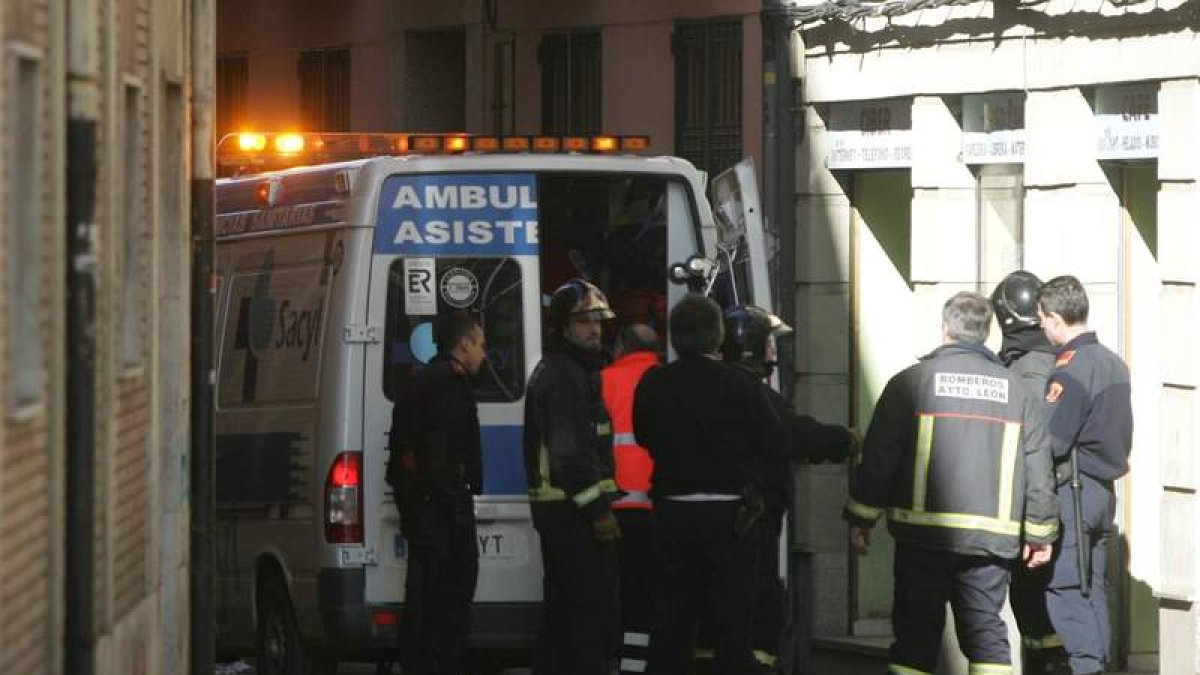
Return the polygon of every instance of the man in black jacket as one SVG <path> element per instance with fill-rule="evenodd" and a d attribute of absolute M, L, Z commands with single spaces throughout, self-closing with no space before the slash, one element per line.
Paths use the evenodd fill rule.
<path fill-rule="evenodd" d="M 1050 342 L 1058 348 L 1057 359 L 1046 389 L 1046 423 L 1052 447 L 1063 524 L 1059 552 L 1045 598 L 1050 617 L 1068 653 L 1071 672 L 1079 674 L 1102 673 L 1108 661 L 1111 632 L 1105 588 L 1107 547 L 1114 531 L 1115 496 L 1113 483 L 1128 472 L 1133 428 L 1129 371 L 1119 356 L 1099 343 L 1095 333 L 1087 325 L 1089 302 L 1081 282 L 1073 276 L 1059 276 L 1047 282 L 1038 293 L 1038 312 L 1042 328 Z M 1071 471 L 1073 455 L 1078 470 Z"/>
<path fill-rule="evenodd" d="M 614 476 L 611 423 L 601 394 L 602 322 L 614 316 L 602 292 L 587 281 L 575 279 L 556 289 L 551 299 L 547 352 L 530 377 L 525 406 L 524 452 L 533 522 L 540 536 L 544 570 L 542 624 L 533 666 L 534 675 L 608 675 L 617 646 L 620 618 L 617 548 L 620 530 L 610 505 L 618 496 Z"/>
<path fill-rule="evenodd" d="M 776 316 L 757 306 L 739 305 L 725 311 L 722 355 L 725 362 L 744 372 L 761 385 L 776 413 L 787 429 L 788 443 L 781 448 L 782 452 L 771 456 L 761 464 L 761 480 L 765 490 L 765 517 L 759 532 L 759 569 L 755 618 L 754 655 L 763 672 L 778 672 L 781 640 L 785 626 L 785 591 L 781 582 L 779 566 L 781 530 L 784 518 L 792 503 L 792 463 L 842 462 L 848 458 L 860 438 L 844 426 L 823 423 L 808 415 L 798 414 L 790 402 L 767 384 L 776 364 L 775 339 L 792 333 L 792 328 Z"/>
<path fill-rule="evenodd" d="M 975 672 L 1002 675 L 1011 671 L 1007 631 L 1000 613 L 1008 588 L 1010 564 L 1019 555 L 1034 567 L 1049 562 L 1057 529 L 1058 503 L 1054 500 L 1048 441 L 1041 420 L 1040 405 L 984 345 L 992 318 L 988 301 L 977 293 L 961 292 L 948 299 L 942 311 L 943 345 L 889 380 L 877 404 L 865 439 L 861 464 L 854 470 L 845 515 L 851 524 L 850 539 L 855 552 L 866 554 L 872 526 L 884 512 L 896 543 L 893 624 L 896 639 L 889 654 L 892 674 L 931 673 L 937 664 L 947 601 L 951 604 L 962 649 Z"/>
<path fill-rule="evenodd" d="M 479 422 L 470 379 L 485 360 L 486 340 L 477 320 L 464 312 L 453 312 L 439 318 L 434 327 L 439 353 L 429 366 L 417 372 L 393 410 L 388 478 L 392 486 L 401 517 L 401 530 L 409 545 L 403 633 L 405 673 L 417 675 L 457 675 L 464 672 L 470 609 L 478 574 L 478 548 L 472 496 L 481 493 L 483 482 Z"/>
<path fill-rule="evenodd" d="M 654 557 L 657 597 L 656 621 L 652 632 L 648 672 L 654 675 L 678 675 L 690 671 L 697 622 L 702 614 L 711 618 L 717 672 L 723 675 L 744 675 L 757 669 L 751 652 L 759 537 L 764 507 L 758 467 L 769 457 L 782 452 L 788 438 L 761 385 L 719 359 L 723 319 L 718 304 L 700 295 L 687 295 L 672 309 L 669 320 L 671 342 L 679 357 L 674 363 L 647 372 L 636 390 L 634 408 L 634 432 L 638 442 L 648 449 L 655 463 L 652 476 Z"/>
<path fill-rule="evenodd" d="M 1018 270 L 1006 276 L 995 288 L 991 299 L 996 318 L 1003 335 L 999 356 L 1005 365 L 1014 373 L 1030 395 L 1039 400 L 1044 397 L 1048 379 L 1054 367 L 1056 348 L 1051 345 L 1041 328 L 1037 310 L 1037 299 L 1042 283 L 1038 277 L 1028 271 Z M 1023 650 L 1022 666 L 1024 675 L 1040 675 L 1055 672 L 1067 662 L 1060 637 L 1056 633 L 1046 608 L 1046 590 L 1054 565 L 1045 565 L 1032 569 L 1020 566 L 1014 568 L 1010 594 L 1013 613 L 1021 635 Z"/>

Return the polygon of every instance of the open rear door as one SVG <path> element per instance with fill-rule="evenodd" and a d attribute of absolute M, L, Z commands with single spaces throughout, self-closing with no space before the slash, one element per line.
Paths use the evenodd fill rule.
<path fill-rule="evenodd" d="M 737 302 L 753 304 L 775 312 L 769 276 L 766 239 L 755 171 L 752 160 L 747 158 L 717 176 L 712 183 L 712 201 L 722 265 L 730 271 L 735 287 Z"/>

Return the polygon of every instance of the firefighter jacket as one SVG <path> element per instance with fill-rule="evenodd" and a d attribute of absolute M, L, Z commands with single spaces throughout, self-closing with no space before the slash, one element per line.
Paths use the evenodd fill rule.
<path fill-rule="evenodd" d="M 613 476 L 612 425 L 601 396 L 600 357 L 580 349 L 561 339 L 554 339 L 550 351 L 533 371 L 527 388 L 523 447 L 531 502 L 553 502 L 570 500 L 593 520 L 604 514 L 618 495 Z"/>
<path fill-rule="evenodd" d="M 634 430 L 638 441 L 648 449 L 653 460 L 652 493 L 655 497 L 690 494 L 743 495 L 749 487 L 762 490 L 759 465 L 765 458 L 782 454 L 787 442 L 786 430 L 765 393 L 766 387 L 732 366 L 706 356 L 682 356 L 676 362 L 646 372 L 636 390 L 633 414 Z"/>
<path fill-rule="evenodd" d="M 853 472 L 845 516 L 852 524 L 870 528 L 881 514 L 886 514 L 890 531 L 897 541 L 919 547 L 964 554 L 1015 558 L 1022 542 L 1051 544 L 1057 535 L 1058 512 L 1050 464 L 1050 447 L 1041 416 L 1041 405 L 987 347 L 956 342 L 942 346 L 890 380 L 880 398 L 865 439 L 861 464 Z"/>
<path fill-rule="evenodd" d="M 623 355 L 602 371 L 602 391 L 604 402 L 613 424 L 613 455 L 615 466 L 615 478 L 618 489 L 625 493 L 613 505 L 613 509 L 651 509 L 652 505 L 649 494 L 653 463 L 647 450 L 635 441 L 632 416 L 634 395 L 637 386 L 646 371 L 661 364 L 657 354 L 649 351 L 639 351 Z"/>
<path fill-rule="evenodd" d="M 388 481 L 396 492 L 398 503 L 412 499 L 450 503 L 463 494 L 481 494 L 483 479 L 479 424 L 476 404 L 467 372 L 450 356 L 439 355 L 429 366 L 417 372 L 394 409 L 389 444 Z"/>
<path fill-rule="evenodd" d="M 1072 447 L 1079 447 L 1079 468 L 1081 472 L 1100 480 L 1113 480 L 1127 474 L 1133 427 L 1130 378 L 1126 366 L 1117 355 L 1099 343 L 1094 332 L 1087 332 L 1075 338 L 1060 348 L 1045 394 L 1047 427 L 1053 448 L 1054 462 L 1065 465 Z"/>

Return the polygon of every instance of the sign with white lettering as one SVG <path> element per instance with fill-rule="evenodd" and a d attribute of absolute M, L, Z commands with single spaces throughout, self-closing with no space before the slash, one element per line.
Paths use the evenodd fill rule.
<path fill-rule="evenodd" d="M 1005 404 L 1009 401 L 1008 384 L 1006 379 L 967 373 L 960 373 L 938 372 L 935 378 L 936 396 L 988 401 Z"/>
<path fill-rule="evenodd" d="M 1023 163 L 1025 152 L 1024 112 L 1024 94 L 1015 92 L 963 96 L 963 110 L 962 161 L 967 164 Z"/>
<path fill-rule="evenodd" d="M 1158 156 L 1159 136 L 1157 102 L 1159 86 L 1156 82 L 1096 88 L 1095 104 L 1097 160 L 1153 158 Z"/>
<path fill-rule="evenodd" d="M 437 256 L 535 255 L 538 250 L 536 175 L 532 174 L 441 174 L 437 175 L 398 175 L 387 178 L 382 186 L 375 237 L 375 253 L 384 253 Z"/>
<path fill-rule="evenodd" d="M 405 312 L 409 315 L 437 315 L 437 309 L 435 285 L 435 258 L 407 258 L 403 260 L 404 274 Z"/>
<path fill-rule="evenodd" d="M 911 99 L 895 99 L 895 100 L 835 103 L 831 105 L 827 129 L 828 149 L 826 164 L 829 169 L 906 168 L 912 165 L 911 122 Z"/>

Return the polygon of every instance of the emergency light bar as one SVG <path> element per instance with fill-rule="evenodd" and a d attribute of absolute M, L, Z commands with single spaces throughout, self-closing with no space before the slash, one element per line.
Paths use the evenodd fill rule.
<path fill-rule="evenodd" d="M 639 152 L 649 149 L 649 135 L 551 136 L 501 136 L 452 133 L 430 134 L 395 133 L 309 133 L 244 132 L 225 135 L 219 142 L 217 148 L 218 166 L 236 173 L 266 170 L 291 166 L 349 160 L 375 156 L 419 154 L 441 155 L 516 152 L 551 153 L 562 152 L 606 154 L 620 152 Z"/>

